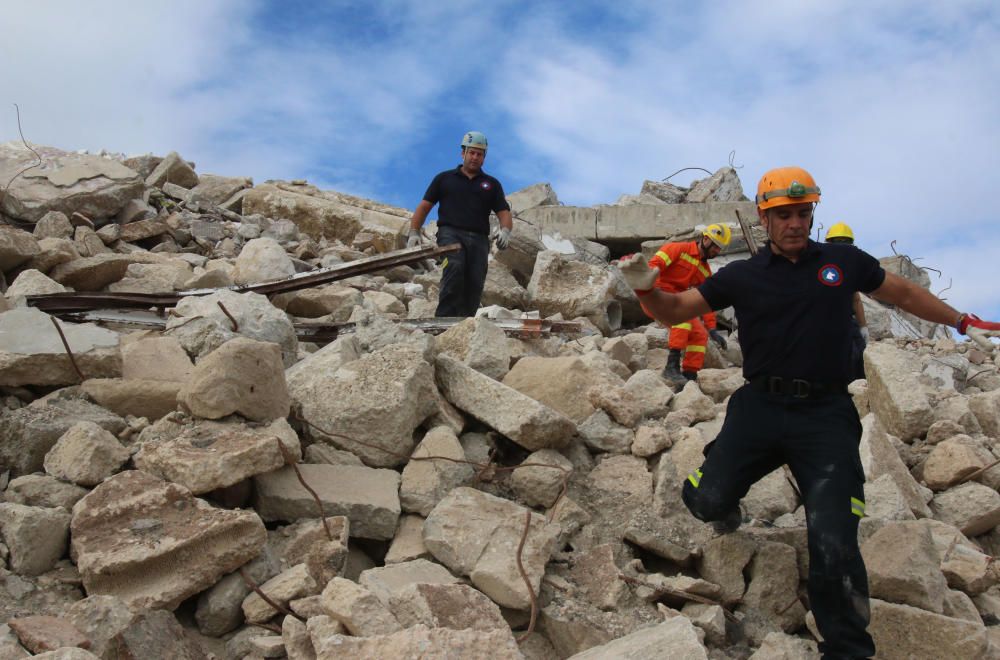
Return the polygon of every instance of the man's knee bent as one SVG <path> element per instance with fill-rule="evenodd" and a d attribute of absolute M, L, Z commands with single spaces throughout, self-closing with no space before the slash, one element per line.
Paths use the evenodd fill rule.
<path fill-rule="evenodd" d="M 700 470 L 696 470 L 685 482 L 682 489 L 682 500 L 691 513 L 697 518 L 705 522 L 715 521 L 724 519 L 737 504 L 732 502 L 716 488 L 702 484 Z M 693 481 L 699 481 L 698 485 L 694 485 Z"/>

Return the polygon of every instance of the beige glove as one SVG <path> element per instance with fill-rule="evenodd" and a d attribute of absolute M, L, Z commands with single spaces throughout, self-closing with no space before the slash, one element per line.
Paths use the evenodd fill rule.
<path fill-rule="evenodd" d="M 643 294 L 648 292 L 652 289 L 658 274 L 657 270 L 649 267 L 641 254 L 633 254 L 626 259 L 620 260 L 617 265 L 623 276 L 630 287 L 638 294 Z"/>
<path fill-rule="evenodd" d="M 969 325 L 966 332 L 967 336 L 977 344 L 984 350 L 990 352 L 999 346 L 989 340 L 992 338 L 1000 338 L 1000 330 L 987 330 Z"/>
<path fill-rule="evenodd" d="M 406 246 L 407 248 L 418 247 L 421 245 L 420 233 L 419 230 L 412 230 L 412 228 L 409 232 Z"/>

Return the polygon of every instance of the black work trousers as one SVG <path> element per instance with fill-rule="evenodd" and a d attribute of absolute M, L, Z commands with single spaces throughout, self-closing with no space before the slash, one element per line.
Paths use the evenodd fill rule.
<path fill-rule="evenodd" d="M 722 429 L 715 441 L 706 448 L 704 465 L 686 479 L 681 496 L 694 516 L 704 521 L 723 520 L 733 511 L 754 482 L 787 463 L 799 486 L 806 511 L 809 557 L 808 596 L 817 625 L 825 641 L 819 645 L 824 658 L 870 658 L 875 652 L 873 640 L 866 630 L 870 618 L 867 574 L 857 542 L 858 523 L 864 514 L 863 475 L 858 449 L 862 430 L 856 409 L 847 393 L 801 399 L 744 386 L 731 397 Z"/>
<path fill-rule="evenodd" d="M 479 306 L 487 273 L 490 245 L 489 236 L 448 226 L 439 226 L 437 232 L 437 242 L 439 246 L 454 244 L 462 245 L 460 251 L 446 255 L 440 284 L 438 304 L 435 317 L 473 317 Z"/>

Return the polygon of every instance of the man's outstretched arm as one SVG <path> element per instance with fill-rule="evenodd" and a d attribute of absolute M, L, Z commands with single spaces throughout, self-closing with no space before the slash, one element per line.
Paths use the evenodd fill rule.
<path fill-rule="evenodd" d="M 646 310 L 658 321 L 668 326 L 686 321 L 712 311 L 702 295 L 694 288 L 675 294 L 662 291 L 653 286 L 659 271 L 649 267 L 643 259 L 641 254 L 636 254 L 618 263 L 618 267 L 626 281 L 640 299 Z"/>
<path fill-rule="evenodd" d="M 953 328 L 957 327 L 960 312 L 933 295 L 930 291 L 902 277 L 887 272 L 883 284 L 871 293 L 872 296 L 882 302 L 894 305 L 925 320 L 946 325 Z"/>

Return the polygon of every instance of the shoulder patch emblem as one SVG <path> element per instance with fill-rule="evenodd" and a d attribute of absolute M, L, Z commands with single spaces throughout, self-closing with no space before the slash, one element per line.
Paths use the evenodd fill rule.
<path fill-rule="evenodd" d="M 834 264 L 828 264 L 821 267 L 818 272 L 818 278 L 821 283 L 827 286 L 841 286 L 843 279 L 843 274 L 840 268 Z"/>

